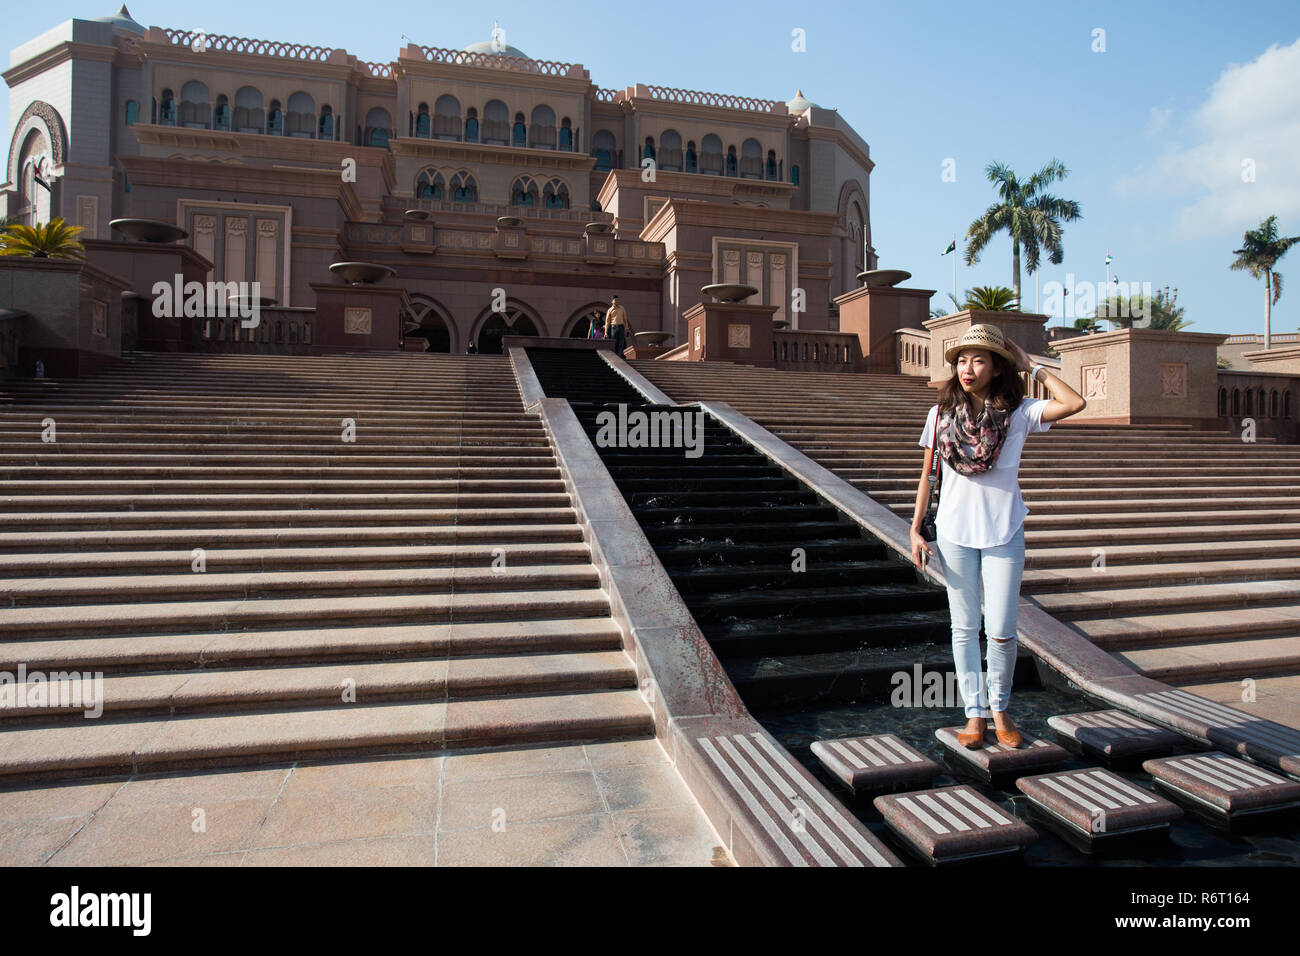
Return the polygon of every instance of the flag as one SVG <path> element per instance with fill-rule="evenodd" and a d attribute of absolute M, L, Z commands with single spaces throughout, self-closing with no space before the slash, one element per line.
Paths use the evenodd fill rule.
<path fill-rule="evenodd" d="M 954 239 L 940 255 L 946 255 L 951 252 L 955 251 L 955 241 Z"/>
<path fill-rule="evenodd" d="M 1112 257 L 1108 252 L 1105 260 L 1105 264 L 1109 266 L 1112 261 Z"/>

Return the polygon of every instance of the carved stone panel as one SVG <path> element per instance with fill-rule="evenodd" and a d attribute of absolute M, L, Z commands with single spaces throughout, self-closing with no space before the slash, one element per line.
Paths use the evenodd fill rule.
<path fill-rule="evenodd" d="M 372 309 L 365 307 L 346 307 L 344 313 L 344 333 L 349 334 L 370 334 L 372 329 Z"/>
<path fill-rule="evenodd" d="M 101 337 L 107 337 L 107 314 L 108 308 L 106 302 L 99 300 L 92 300 L 92 334 Z"/>
<path fill-rule="evenodd" d="M 1182 398 L 1187 397 L 1187 377 L 1188 367 L 1186 363 L 1160 363 L 1160 373 L 1161 397 Z"/>
<path fill-rule="evenodd" d="M 1101 400 L 1106 398 L 1107 370 L 1106 365 L 1096 365 L 1092 366 L 1082 366 L 1082 374 L 1085 400 Z"/>
<path fill-rule="evenodd" d="M 749 349 L 751 340 L 750 334 L 751 330 L 749 324 L 728 324 L 728 347 L 736 349 Z"/>

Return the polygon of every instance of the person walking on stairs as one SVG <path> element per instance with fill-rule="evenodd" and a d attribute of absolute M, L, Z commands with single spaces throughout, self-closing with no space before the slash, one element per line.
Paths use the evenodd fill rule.
<path fill-rule="evenodd" d="M 619 302 L 617 295 L 611 297 L 611 304 L 605 316 L 605 328 L 607 337 L 613 340 L 617 355 L 622 358 L 630 328 L 626 309 Z"/>
<path fill-rule="evenodd" d="M 990 709 L 999 743 L 1018 749 L 1022 737 L 1007 712 L 1017 651 L 1017 607 L 1025 559 L 1024 520 L 1028 513 L 1017 481 L 1022 451 L 1028 434 L 1048 431 L 1051 423 L 1079 413 L 1087 406 L 1084 398 L 1004 336 L 998 326 L 976 324 L 944 352 L 953 375 L 940 389 L 938 403 L 931 407 L 919 445 L 926 449 L 910 535 L 912 559 L 920 567 L 939 551 L 949 598 L 954 662 L 967 721 L 958 741 L 971 750 L 984 746 Z M 928 480 L 936 443 L 941 457 L 940 497 L 933 545 L 920 533 L 930 494 Z M 987 639 L 987 687 L 981 679 L 979 636 L 981 621 L 981 579 L 983 586 L 983 617 Z M 1026 398 L 1022 371 L 1045 386 L 1052 399 Z"/>

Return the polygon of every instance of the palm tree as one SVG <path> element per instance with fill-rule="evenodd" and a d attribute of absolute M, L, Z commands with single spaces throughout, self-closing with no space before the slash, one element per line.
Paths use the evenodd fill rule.
<path fill-rule="evenodd" d="M 1145 316 L 1148 320 L 1141 327 L 1159 330 L 1179 331 L 1195 323 L 1184 320 L 1185 307 L 1177 306 L 1177 288 L 1171 294 L 1167 285 L 1163 290 L 1157 291 L 1154 296 L 1147 298 L 1140 293 L 1133 296 L 1126 302 L 1119 296 L 1111 296 L 1098 306 L 1092 319 L 1104 319 L 1123 328 L 1132 327 L 1137 316 Z"/>
<path fill-rule="evenodd" d="M 960 302 L 950 293 L 948 294 L 957 312 L 968 310 L 993 311 L 1017 311 L 1019 306 L 1017 298 L 1012 289 L 1002 286 L 991 286 L 989 287 L 976 287 L 965 290 L 964 299 Z M 942 309 L 937 307 L 931 310 L 931 317 L 941 317 L 946 314 Z"/>
<path fill-rule="evenodd" d="M 5 226 L 0 237 L 0 256 L 22 256 L 38 258 L 62 258 L 85 259 L 84 247 L 77 238 L 83 227 L 67 225 L 63 218 L 56 218 L 47 223 L 32 226 L 17 224 Z"/>
<path fill-rule="evenodd" d="M 1017 300 L 1021 298 L 1020 258 L 1023 245 L 1027 269 L 1031 275 L 1039 269 L 1040 249 L 1048 251 L 1050 263 L 1063 263 L 1060 220 L 1075 221 L 1082 218 L 1078 202 L 1058 198 L 1041 192 L 1045 186 L 1068 175 L 1068 171 L 1058 160 L 1054 159 L 1022 185 L 1013 170 L 1001 163 L 990 163 L 986 168 L 986 177 L 997 187 L 1001 201 L 993 205 L 969 227 L 966 237 L 969 241 L 965 253 L 965 262 L 969 267 L 977 262 L 980 253 L 998 232 L 1006 230 L 1013 242 L 1013 290 Z"/>
<path fill-rule="evenodd" d="M 1238 258 L 1231 264 L 1230 269 L 1249 271 L 1253 278 L 1264 277 L 1266 290 L 1265 311 L 1264 348 L 1269 350 L 1271 339 L 1271 305 L 1277 303 L 1282 291 L 1282 275 L 1273 271 L 1274 264 L 1296 243 L 1300 241 L 1300 237 L 1279 238 L 1275 215 L 1264 220 L 1258 228 L 1245 232 L 1243 247 L 1234 251 Z"/>

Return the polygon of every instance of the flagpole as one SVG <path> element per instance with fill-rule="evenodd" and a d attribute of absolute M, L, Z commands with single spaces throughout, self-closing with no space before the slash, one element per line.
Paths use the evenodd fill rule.
<path fill-rule="evenodd" d="M 957 253 L 955 244 L 956 234 L 954 234 L 953 241 L 953 292 L 954 308 L 960 308 L 956 295 L 957 285 L 956 279 L 957 263 Z"/>

